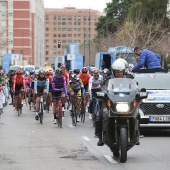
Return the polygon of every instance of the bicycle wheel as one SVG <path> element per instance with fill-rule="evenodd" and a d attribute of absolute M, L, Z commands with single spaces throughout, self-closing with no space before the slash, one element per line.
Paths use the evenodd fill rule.
<path fill-rule="evenodd" d="M 50 101 L 50 97 L 48 93 L 46 103 L 46 113 L 49 113 Z"/>
<path fill-rule="evenodd" d="M 76 109 L 77 109 L 75 105 L 76 104 L 73 104 L 72 115 L 72 125 L 75 126 L 77 125 L 77 114 Z"/>
<path fill-rule="evenodd" d="M 85 107 L 84 102 L 82 102 L 81 111 L 81 122 L 83 122 L 84 124 L 85 120 Z"/>
<path fill-rule="evenodd" d="M 43 122 L 43 103 L 41 101 L 40 106 L 40 114 L 39 115 L 41 125 Z"/>
<path fill-rule="evenodd" d="M 58 105 L 58 127 L 62 128 L 62 109 L 61 105 L 62 104 Z"/>

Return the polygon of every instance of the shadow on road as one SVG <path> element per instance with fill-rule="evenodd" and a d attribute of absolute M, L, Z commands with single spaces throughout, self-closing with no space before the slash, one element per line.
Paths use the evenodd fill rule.
<path fill-rule="evenodd" d="M 140 131 L 141 135 L 144 135 L 146 137 L 170 137 L 170 129 L 167 130 L 167 129 L 162 130 L 164 129 L 143 129 L 141 130 Z"/>

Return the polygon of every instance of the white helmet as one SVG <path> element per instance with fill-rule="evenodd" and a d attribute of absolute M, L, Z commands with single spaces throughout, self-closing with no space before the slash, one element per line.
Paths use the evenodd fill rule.
<path fill-rule="evenodd" d="M 121 60 L 116 60 L 112 65 L 112 69 L 115 70 L 120 71 L 124 71 L 126 67 L 125 66 L 124 62 L 120 61 Z"/>
<path fill-rule="evenodd" d="M 125 59 L 119 58 L 115 61 L 122 61 L 125 65 L 126 69 L 127 67 L 128 69 L 129 65 Z"/>
<path fill-rule="evenodd" d="M 92 67 L 91 66 L 90 71 L 93 72 L 98 69 L 96 67 Z"/>

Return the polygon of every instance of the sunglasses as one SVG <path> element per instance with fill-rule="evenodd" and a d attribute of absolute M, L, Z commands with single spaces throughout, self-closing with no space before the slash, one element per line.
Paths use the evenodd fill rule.
<path fill-rule="evenodd" d="M 99 77 L 99 75 L 94 75 L 94 77 Z"/>
<path fill-rule="evenodd" d="M 82 72 L 83 74 L 87 74 L 87 72 Z"/>

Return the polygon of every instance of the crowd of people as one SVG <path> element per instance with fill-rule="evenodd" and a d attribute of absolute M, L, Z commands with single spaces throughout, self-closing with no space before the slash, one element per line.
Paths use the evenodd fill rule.
<path fill-rule="evenodd" d="M 17 105 L 19 93 L 21 93 L 22 99 L 30 100 L 30 105 L 34 113 L 35 111 L 35 119 L 39 121 L 40 99 L 40 95 L 43 94 L 43 105 L 44 109 L 46 108 L 47 94 L 50 98 L 49 110 L 53 112 L 53 123 L 56 124 L 57 122 L 57 115 L 56 110 L 57 104 L 54 99 L 59 96 L 61 97 L 62 107 L 62 111 L 66 111 L 64 110 L 67 109 L 71 111 L 72 107 L 73 100 L 73 96 L 77 94 L 77 122 L 81 121 L 80 120 L 81 104 L 81 100 L 84 99 L 85 103 L 86 112 L 89 112 L 89 119 L 92 119 L 93 107 L 92 102 L 96 92 L 101 91 L 101 88 L 107 88 L 107 81 L 112 78 L 126 77 L 131 78 L 131 75 L 126 73 L 126 68 L 128 68 L 128 64 L 126 60 L 122 59 L 118 59 L 112 64 L 111 71 L 104 67 L 104 62 L 102 73 L 93 66 L 89 69 L 86 67 L 84 67 L 80 70 L 76 69 L 70 72 L 67 71 L 65 65 L 58 68 L 53 72 L 52 70 L 46 71 L 42 69 L 32 70 L 28 72 L 24 72 L 23 70 L 10 70 L 8 73 L 3 70 L 0 71 L 0 112 L 3 112 L 3 108 L 9 97 L 10 92 L 12 102 L 9 104 L 14 106 L 14 112 L 17 112 Z M 148 50 L 143 50 L 137 47 L 133 50 L 135 54 L 140 56 L 138 64 L 131 69 L 131 71 L 145 66 L 151 69 L 156 68 L 161 69 L 159 56 L 152 57 L 153 53 Z M 95 134 L 99 139 L 98 143 L 99 147 L 103 145 L 101 131 L 102 133 L 102 115 L 97 115 L 100 117 L 96 121 Z M 66 108 L 66 103 L 70 104 L 68 108 Z"/>

